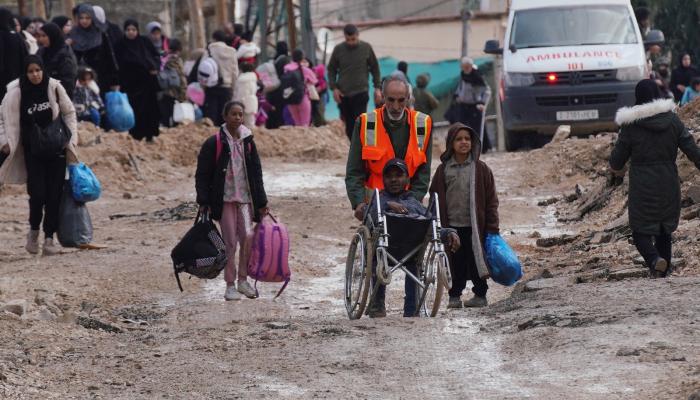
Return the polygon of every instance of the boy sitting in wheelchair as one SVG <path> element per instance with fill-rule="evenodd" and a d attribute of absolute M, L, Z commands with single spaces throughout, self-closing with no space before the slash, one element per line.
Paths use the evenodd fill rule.
<path fill-rule="evenodd" d="M 377 200 L 374 195 L 368 206 L 356 211 L 356 217 L 362 220 L 371 232 L 384 215 L 389 223 L 390 240 L 387 247 L 392 258 L 400 260 L 412 252 L 415 247 L 425 243 L 425 232 L 434 219 L 431 213 L 407 189 L 409 183 L 408 168 L 403 160 L 395 158 L 387 162 L 383 170 L 383 177 L 384 189 L 379 194 L 379 211 L 377 207 Z M 376 267 L 377 262 L 376 257 L 372 260 L 372 288 L 378 287 L 369 305 L 367 313 L 371 318 L 386 317 L 385 299 L 386 285 L 381 283 L 377 284 Z M 407 274 L 405 281 L 404 317 L 412 317 L 418 315 L 417 283 Z M 437 233 L 440 237 L 440 241 L 446 244 L 448 250 L 454 252 L 460 247 L 459 237 L 454 229 L 448 228 L 441 228 Z M 421 251 L 404 263 L 405 270 L 414 276 L 418 275 L 417 266 Z"/>

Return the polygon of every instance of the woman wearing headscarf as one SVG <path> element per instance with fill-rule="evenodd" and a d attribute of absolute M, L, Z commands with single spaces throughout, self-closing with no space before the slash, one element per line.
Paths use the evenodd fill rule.
<path fill-rule="evenodd" d="M 37 254 L 39 250 L 39 230 L 43 219 L 43 229 L 45 237 L 43 248 L 43 255 L 56 254 L 59 250 L 52 240 L 58 226 L 59 204 L 63 188 L 67 159 L 69 163 L 76 159 L 77 133 L 76 113 L 71 100 L 58 80 L 49 77 L 44 72 L 41 58 L 35 55 L 31 55 L 26 58 L 21 76 L 10 83 L 0 109 L 0 151 L 8 156 L 0 168 L 0 183 L 27 184 L 27 191 L 29 195 L 29 216 L 30 230 L 27 236 L 26 250 L 30 253 Z M 72 136 L 64 150 L 57 153 L 53 156 L 38 156 L 31 149 L 32 135 L 40 134 L 38 130 L 44 128 L 61 115 Z"/>
<path fill-rule="evenodd" d="M 29 52 L 21 36 L 16 32 L 14 18 L 10 10 L 4 8 L 0 8 L 0 99 L 5 96 L 7 84 L 16 79 L 22 74 L 23 64 L 23 60 Z"/>
<path fill-rule="evenodd" d="M 86 65 L 95 70 L 99 79 L 98 84 L 102 93 L 105 93 L 117 84 L 116 79 L 116 74 L 118 70 L 111 41 L 107 38 L 102 25 L 97 19 L 93 7 L 88 4 L 82 4 L 76 7 L 76 12 L 78 23 L 74 26 L 69 35 L 71 41 L 71 45 L 79 65 Z"/>
<path fill-rule="evenodd" d="M 292 62 L 286 65 L 284 68 L 285 73 L 293 72 L 300 73 L 304 82 L 305 90 L 301 102 L 297 104 L 290 104 L 287 106 L 294 122 L 294 126 L 309 126 L 311 122 L 311 103 L 309 95 L 308 85 L 314 86 L 318 81 L 314 72 L 301 64 L 305 57 L 303 50 L 299 49 L 295 49 L 292 53 Z"/>
<path fill-rule="evenodd" d="M 686 89 L 690 84 L 693 78 L 700 76 L 700 70 L 693 66 L 690 54 L 686 52 L 682 54 L 679 60 L 679 66 L 672 71 L 670 86 L 676 101 L 680 101 Z"/>
<path fill-rule="evenodd" d="M 139 35 L 139 26 L 135 20 L 130 19 L 124 22 L 124 38 L 116 45 L 116 53 L 119 66 L 119 82 L 123 91 L 127 94 L 135 115 L 135 125 L 129 132 L 135 139 L 140 140 L 146 138 L 147 142 L 152 142 L 154 137 L 159 135 L 159 124 L 160 116 L 157 97 L 157 93 L 160 89 L 156 77 L 160 64 L 159 55 L 148 37 Z"/>
<path fill-rule="evenodd" d="M 69 97 L 73 97 L 77 75 L 77 62 L 72 50 L 66 43 L 61 28 L 57 25 L 53 23 L 48 23 L 39 28 L 37 34 L 37 38 L 41 47 L 38 54 L 43 60 L 45 73 L 50 77 L 59 80 L 66 91 Z"/>
<path fill-rule="evenodd" d="M 636 103 L 634 107 L 625 107 L 617 111 L 615 121 L 620 127 L 620 133 L 610 158 L 610 167 L 616 175 L 623 176 L 626 163 L 630 160 L 628 207 L 629 221 L 635 245 L 644 259 L 652 277 L 666 276 L 672 267 L 671 262 L 672 257 L 671 234 L 678 226 L 681 199 L 679 178 L 676 162 L 678 148 L 700 169 L 700 151 L 693 138 L 674 111 L 676 105 L 672 99 L 664 99 L 656 83 L 650 79 L 639 81 L 635 90 Z"/>
<path fill-rule="evenodd" d="M 73 27 L 73 23 L 72 20 L 68 17 L 64 16 L 57 16 L 53 18 L 52 17 L 51 22 L 57 25 L 61 30 L 64 36 L 68 36 Z"/>

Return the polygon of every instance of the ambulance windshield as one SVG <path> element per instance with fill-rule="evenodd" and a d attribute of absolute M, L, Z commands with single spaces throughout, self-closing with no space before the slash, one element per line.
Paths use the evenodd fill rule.
<path fill-rule="evenodd" d="M 626 6 L 589 5 L 581 6 L 534 9 L 517 11 L 514 16 L 510 44 L 510 49 L 568 46 L 593 45 L 628 44 L 636 44 L 638 40 L 632 17 Z"/>

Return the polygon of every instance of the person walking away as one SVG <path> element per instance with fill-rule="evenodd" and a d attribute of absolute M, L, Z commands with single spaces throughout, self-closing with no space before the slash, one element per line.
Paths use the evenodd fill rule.
<path fill-rule="evenodd" d="M 276 129 L 283 125 L 284 119 L 283 113 L 285 105 L 281 84 L 278 88 L 266 94 L 266 99 L 272 108 L 268 113 L 268 118 L 265 124 L 267 129 Z M 290 61 L 289 56 L 284 53 L 287 48 L 286 42 L 277 42 L 277 53 L 279 54 L 275 59 L 273 64 L 279 78 L 284 74 L 284 68 Z"/>
<path fill-rule="evenodd" d="M 99 127 L 105 110 L 104 104 L 100 95 L 99 88 L 95 81 L 95 72 L 88 66 L 79 68 L 78 75 L 78 80 L 73 97 L 73 102 L 76 112 L 78 121 L 86 121 L 90 122 Z"/>
<path fill-rule="evenodd" d="M 208 138 L 201 147 L 198 157 L 195 181 L 197 196 L 196 200 L 202 213 L 210 213 L 211 218 L 219 222 L 225 244 L 228 259 L 224 272 L 224 276 L 227 286 L 224 296 L 225 300 L 237 300 L 241 298 L 241 294 L 249 298 L 256 298 L 256 293 L 247 280 L 247 268 L 253 236 L 253 222 L 259 222 L 268 212 L 268 202 L 264 187 L 261 163 L 251 131 L 243 125 L 245 110 L 243 103 L 231 101 L 224 105 L 224 123 L 217 134 Z M 235 257 L 236 247 L 240 245 L 238 266 Z"/>
<path fill-rule="evenodd" d="M 304 59 L 304 52 L 300 49 L 295 49 L 292 53 L 292 62 L 288 64 L 284 67 L 284 73 L 301 73 L 305 88 L 302 100 L 299 104 L 288 104 L 287 106 L 294 122 L 294 126 L 309 126 L 311 122 L 311 103 L 309 95 L 308 85 L 314 85 L 318 82 L 315 73 L 308 68 L 301 65 L 301 64 Z"/>
<path fill-rule="evenodd" d="M 43 255 L 50 255 L 58 253 L 59 249 L 54 243 L 54 234 L 58 228 L 59 214 L 59 206 L 63 188 L 67 161 L 76 162 L 77 130 L 76 114 L 70 99 L 58 80 L 49 77 L 44 73 L 42 59 L 34 54 L 26 57 L 22 75 L 9 84 L 7 93 L 0 107 L 0 151 L 8 156 L 0 168 L 0 183 L 17 184 L 26 184 L 29 197 L 29 221 L 30 227 L 25 248 L 30 254 L 39 254 L 39 230 L 43 223 L 44 238 Z M 50 157 L 38 157 L 31 151 L 32 135 L 42 134 L 37 130 L 45 128 L 60 115 L 72 134 L 65 150 Z"/>
<path fill-rule="evenodd" d="M 179 77 L 179 85 L 169 88 L 162 92 L 162 97 L 160 101 L 161 122 L 164 126 L 171 127 L 174 125 L 172 118 L 175 102 L 184 102 L 188 99 L 186 94 L 187 86 L 187 78 L 184 72 L 184 64 L 181 57 L 182 45 L 178 39 L 171 39 L 169 42 L 170 50 L 169 54 L 165 57 L 165 64 L 163 69 L 167 69 L 175 71 Z"/>
<path fill-rule="evenodd" d="M 97 21 L 98 26 L 102 27 L 105 35 L 112 47 L 112 48 L 120 41 L 124 34 L 121 28 L 116 24 L 107 19 L 104 9 L 100 6 L 94 5 L 93 8 L 94 14 Z"/>
<path fill-rule="evenodd" d="M 328 99 L 328 86 L 325 75 L 326 75 L 326 70 L 325 65 L 321 63 L 312 67 L 312 71 L 315 73 L 317 80 L 316 89 L 319 96 L 319 101 L 312 101 L 312 121 L 314 126 L 323 126 L 327 124 L 325 117 L 325 106 Z"/>
<path fill-rule="evenodd" d="M 382 89 L 385 105 L 375 110 L 361 115 L 356 122 L 348 154 L 345 183 L 347 193 L 354 215 L 360 219 L 375 189 L 384 189 L 383 170 L 387 162 L 394 158 L 403 159 L 407 166 L 409 181 L 408 191 L 420 202 L 428 190 L 432 152 L 432 121 L 430 117 L 407 107 L 410 93 L 408 83 L 404 80 L 397 77 L 390 77 L 385 80 Z M 374 301 L 369 307 L 370 314 L 380 312 L 385 299 L 376 296 Z"/>
<path fill-rule="evenodd" d="M 615 121 L 621 128 L 609 161 L 610 168 L 617 176 L 624 176 L 624 167 L 629 160 L 629 183 L 628 206 L 629 221 L 635 246 L 644 259 L 652 277 L 665 277 L 672 268 L 672 234 L 677 228 L 680 216 L 680 181 L 676 163 L 678 148 L 700 169 L 700 151 L 693 138 L 674 111 L 675 105 L 673 100 L 663 98 L 655 82 L 647 79 L 639 82 L 635 89 L 635 106 L 622 108 L 617 111 Z"/>
<path fill-rule="evenodd" d="M 671 75 L 671 87 L 675 100 L 679 103 L 686 89 L 690 84 L 691 80 L 696 77 L 700 77 L 700 71 L 692 63 L 690 54 L 686 52 L 682 54 L 679 60 L 680 62 L 679 66 L 675 69 L 673 71 Z"/>
<path fill-rule="evenodd" d="M 446 149 L 440 157 L 441 164 L 434 174 L 430 188 L 430 193 L 437 193 L 442 221 L 446 226 L 456 229 L 462 245 L 458 251 L 452 255 L 450 265 L 452 276 L 452 287 L 449 291 L 449 299 L 448 308 L 475 307 L 482 307 L 488 304 L 486 296 L 488 288 L 486 280 L 488 273 L 484 249 L 486 233 L 499 234 L 498 199 L 493 174 L 487 164 L 480 160 L 481 144 L 478 133 L 474 129 L 458 122 L 450 128 L 446 140 Z M 462 303 L 461 296 L 468 280 L 472 280 L 474 297 Z"/>
<path fill-rule="evenodd" d="M 78 23 L 74 26 L 69 35 L 71 41 L 71 45 L 79 65 L 86 65 L 91 67 L 95 71 L 98 78 L 98 84 L 102 93 L 115 89 L 118 84 L 118 66 L 115 55 L 113 44 L 102 30 L 103 25 L 96 20 L 96 16 L 93 7 L 87 4 L 82 4 L 77 7 L 76 12 Z"/>
<path fill-rule="evenodd" d="M 693 101 L 696 97 L 700 97 L 700 77 L 692 78 L 690 85 L 686 89 L 682 98 L 681 97 L 680 106 L 683 106 Z"/>
<path fill-rule="evenodd" d="M 211 119 L 217 126 L 223 124 L 223 107 L 233 97 L 234 86 L 239 74 L 237 52 L 234 48 L 229 46 L 225 43 L 226 37 L 225 32 L 218 30 L 211 35 L 213 40 L 206 48 L 204 54 L 197 64 L 197 68 L 193 68 L 193 72 L 196 76 L 200 71 L 199 66 L 205 57 L 209 57 L 213 58 L 217 65 L 219 78 L 218 83 L 210 87 L 204 87 L 205 95 L 204 116 Z"/>
<path fill-rule="evenodd" d="M 430 75 L 426 73 L 425 74 L 421 74 L 416 77 L 416 86 L 413 90 L 414 109 L 423 113 L 429 115 L 439 106 L 439 102 L 431 92 L 427 88 L 430 81 Z"/>
<path fill-rule="evenodd" d="M 50 77 L 59 80 L 66 91 L 67 95 L 72 99 L 78 72 L 77 61 L 70 47 L 66 45 L 62 30 L 59 26 L 53 23 L 46 23 L 37 32 L 37 39 L 41 47 L 38 54 L 43 60 L 45 67 L 45 72 Z"/>
<path fill-rule="evenodd" d="M 369 99 L 368 88 L 369 84 L 368 75 L 372 75 L 374 91 L 374 98 L 375 104 L 380 104 L 382 100 L 381 95 L 381 79 L 378 61 L 370 44 L 359 40 L 359 31 L 355 25 L 349 24 L 344 27 L 345 41 L 335 46 L 327 67 L 329 88 L 333 91 L 333 98 L 339 107 L 341 116 L 344 122 L 348 139 L 352 140 L 355 122 L 358 116 L 366 112 Z"/>
<path fill-rule="evenodd" d="M 14 18 L 10 10 L 4 7 L 0 9 L 0 49 L 2 52 L 2 57 L 0 57 L 0 99 L 3 98 L 7 90 L 6 86 L 11 82 L 20 77 L 23 73 L 23 60 L 29 54 L 22 37 L 15 31 Z"/>
<path fill-rule="evenodd" d="M 135 124 L 133 128 L 129 130 L 130 135 L 137 140 L 145 138 L 147 142 L 153 142 L 153 138 L 158 136 L 160 116 L 157 98 L 157 94 L 160 89 L 157 80 L 157 73 L 160 68 L 159 55 L 149 39 L 139 34 L 139 27 L 137 21 L 129 19 L 124 24 L 125 35 L 116 47 L 116 54 L 119 65 L 119 83 L 123 91 L 127 94 L 130 104 L 134 110 Z"/>
<path fill-rule="evenodd" d="M 238 77 L 235 88 L 234 95 L 234 100 L 244 105 L 245 110 L 243 122 L 244 126 L 251 129 L 255 126 L 255 117 L 258 110 L 258 106 L 257 89 L 258 91 L 257 75 L 255 74 L 253 64 L 248 63 L 244 63 L 240 65 L 241 74 Z"/>
<path fill-rule="evenodd" d="M 454 94 L 452 103 L 444 117 L 452 124 L 459 122 L 468 126 L 478 132 L 481 130 L 483 113 L 491 96 L 491 89 L 478 71 L 473 59 L 464 56 L 461 61 L 461 71 L 459 84 Z M 490 141 L 484 124 L 482 151 L 485 153 L 491 148 Z"/>
<path fill-rule="evenodd" d="M 237 52 L 239 67 L 244 63 L 249 63 L 255 67 L 257 64 L 257 57 L 261 50 L 256 43 L 252 41 L 253 37 L 253 33 L 249 31 L 249 32 L 244 33 L 241 37 L 238 49 L 237 47 Z"/>

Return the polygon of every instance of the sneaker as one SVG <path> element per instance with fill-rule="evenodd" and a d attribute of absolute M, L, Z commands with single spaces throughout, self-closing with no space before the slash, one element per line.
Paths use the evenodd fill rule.
<path fill-rule="evenodd" d="M 43 247 L 42 255 L 48 256 L 53 255 L 60 253 L 60 248 L 54 244 L 53 238 L 46 238 L 44 242 Z"/>
<path fill-rule="evenodd" d="M 27 242 L 25 246 L 26 251 L 30 253 L 31 254 L 38 254 L 39 250 L 39 245 L 38 240 L 39 234 L 39 230 L 30 230 L 27 236 Z"/>
<path fill-rule="evenodd" d="M 238 284 L 238 292 L 251 299 L 257 297 L 257 294 L 255 290 L 248 282 L 249 281 L 239 281 Z"/>
<path fill-rule="evenodd" d="M 480 297 L 475 295 L 475 296 L 468 300 L 464 301 L 464 307 L 471 308 L 479 307 L 483 307 L 487 306 L 488 303 L 486 297 Z"/>
<path fill-rule="evenodd" d="M 226 291 L 224 296 L 225 300 L 229 301 L 232 300 L 238 300 L 242 299 L 242 298 L 241 294 L 237 291 L 235 285 L 231 285 L 226 288 Z"/>
<path fill-rule="evenodd" d="M 462 302 L 460 297 L 450 297 L 449 300 L 447 307 L 449 309 L 459 309 L 463 307 Z"/>
<path fill-rule="evenodd" d="M 376 303 L 375 304 L 371 304 L 368 310 L 368 316 L 371 318 L 383 318 L 387 316 L 385 305 Z"/>

